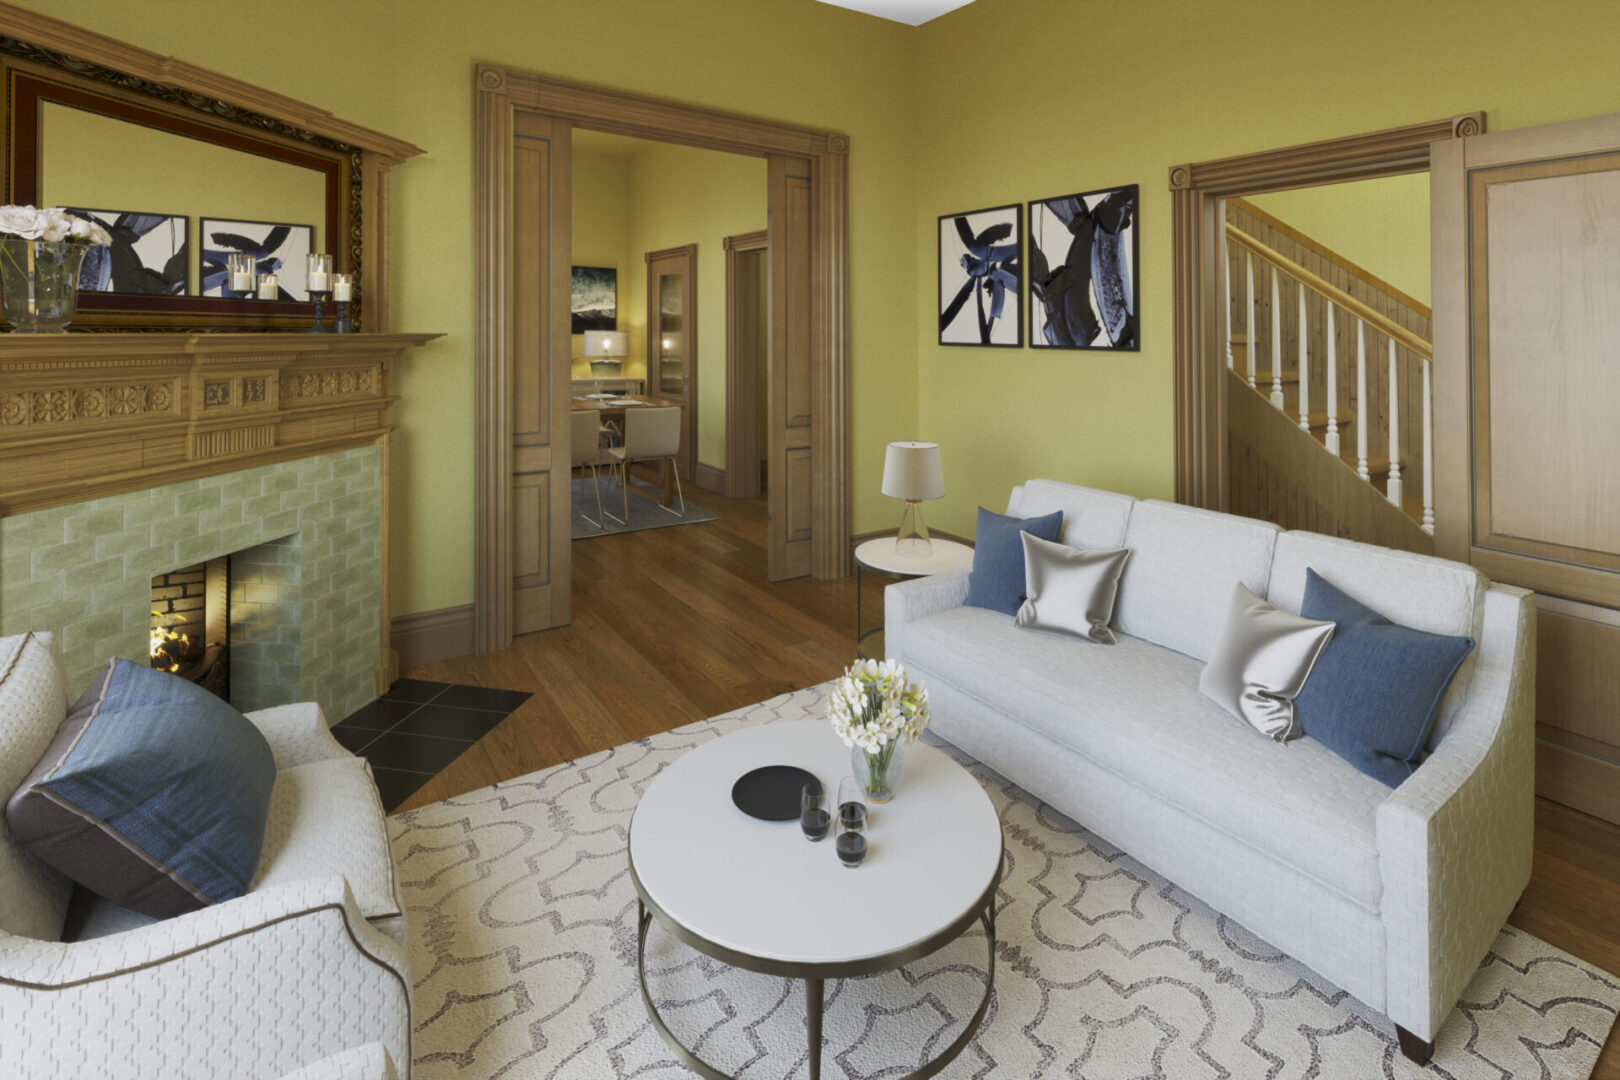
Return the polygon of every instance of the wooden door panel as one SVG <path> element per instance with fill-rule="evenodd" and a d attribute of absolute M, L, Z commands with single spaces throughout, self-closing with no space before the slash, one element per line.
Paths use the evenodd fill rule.
<path fill-rule="evenodd" d="M 812 234 L 809 163 L 802 159 L 774 156 L 768 158 L 768 235 L 769 404 L 768 451 L 772 481 L 769 487 L 768 576 L 772 581 L 808 575 L 811 569 L 812 473 L 812 351 L 810 253 Z"/>
<path fill-rule="evenodd" d="M 697 289 L 697 244 L 646 253 L 647 293 L 646 352 L 649 395 L 683 409 L 680 447 L 675 459 L 681 480 L 692 481 L 697 463 L 697 391 L 698 369 Z M 675 282 L 671 299 L 679 305 L 679 313 L 665 312 L 663 295 L 665 281 Z M 673 315 L 674 323 L 666 325 Z"/>

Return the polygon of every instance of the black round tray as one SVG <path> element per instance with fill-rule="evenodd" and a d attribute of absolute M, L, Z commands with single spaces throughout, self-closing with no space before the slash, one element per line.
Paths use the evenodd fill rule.
<path fill-rule="evenodd" d="M 739 810 L 753 817 L 768 821 L 783 821 L 796 820 L 800 817 L 802 788 L 813 784 L 820 790 L 821 783 L 814 775 L 799 767 L 788 765 L 771 765 L 752 770 L 739 778 L 732 787 L 732 800 Z"/>

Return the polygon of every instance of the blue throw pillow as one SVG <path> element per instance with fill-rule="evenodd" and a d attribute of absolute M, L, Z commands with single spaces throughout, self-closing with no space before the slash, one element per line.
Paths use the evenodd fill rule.
<path fill-rule="evenodd" d="M 966 604 L 1000 612 L 1011 616 L 1016 615 L 1025 598 L 1025 568 L 1022 533 L 1027 532 L 1041 540 L 1057 541 L 1062 528 L 1064 514 L 1060 510 L 1037 518 L 1021 519 L 997 514 L 980 507 L 977 518 L 974 555 Z"/>
<path fill-rule="evenodd" d="M 32 854 L 87 889 L 129 909 L 162 918 L 245 895 L 257 870 L 276 771 L 272 752 L 263 734 L 237 710 L 202 688 L 170 673 L 118 658 L 103 669 L 68 714 L 46 752 L 5 806 L 5 820 L 14 838 Z"/>
<path fill-rule="evenodd" d="M 1395 788 L 1421 764 L 1443 693 L 1474 644 L 1472 638 L 1440 635 L 1398 625 L 1338 589 L 1308 567 L 1302 617 L 1335 622 L 1338 627 L 1294 703 L 1304 733 L 1322 743 L 1363 772 Z"/>

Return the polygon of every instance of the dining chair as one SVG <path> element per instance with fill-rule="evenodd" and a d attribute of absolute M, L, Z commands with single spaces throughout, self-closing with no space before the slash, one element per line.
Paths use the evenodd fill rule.
<path fill-rule="evenodd" d="M 599 412 L 595 409 L 572 410 L 571 449 L 571 468 L 580 467 L 583 480 L 585 466 L 590 468 L 598 507 L 598 519 L 593 520 L 582 512 L 581 517 L 599 529 L 604 528 L 603 519 L 604 514 L 597 468 L 600 461 L 602 429 Z"/>
<path fill-rule="evenodd" d="M 666 460 L 674 472 L 680 511 L 659 505 L 676 516 L 684 517 L 685 508 L 675 456 L 679 451 L 682 423 L 682 408 L 677 406 L 631 408 L 626 410 L 623 443 L 609 448 L 609 456 L 619 471 L 625 519 L 613 518 L 623 524 L 628 524 L 628 467 L 635 462 Z"/>

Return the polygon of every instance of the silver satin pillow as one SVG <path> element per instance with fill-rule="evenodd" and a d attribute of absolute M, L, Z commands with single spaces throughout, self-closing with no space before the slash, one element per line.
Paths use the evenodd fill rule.
<path fill-rule="evenodd" d="M 1112 616 L 1119 581 L 1130 549 L 1079 550 L 1024 533 L 1022 537 L 1025 563 L 1025 599 L 1015 617 L 1017 626 L 1059 632 L 1102 644 L 1114 644 L 1116 640 L 1108 625 Z"/>
<path fill-rule="evenodd" d="M 1293 703 L 1335 630 L 1336 623 L 1308 619 L 1282 611 L 1238 583 L 1235 588 L 1223 629 L 1200 679 L 1201 692 L 1262 733 L 1281 743 L 1300 734 Z"/>

